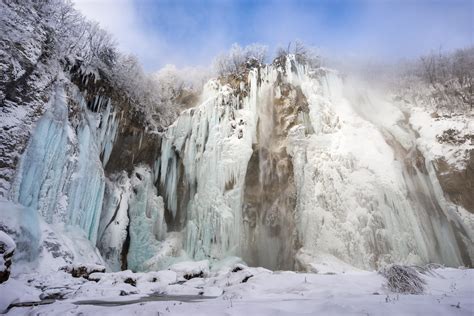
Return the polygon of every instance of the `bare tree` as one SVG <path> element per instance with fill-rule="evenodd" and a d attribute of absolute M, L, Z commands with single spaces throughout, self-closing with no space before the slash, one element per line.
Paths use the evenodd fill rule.
<path fill-rule="evenodd" d="M 237 44 L 233 44 L 230 50 L 226 53 L 219 56 L 214 62 L 216 70 L 219 76 L 226 76 L 232 74 L 236 75 L 241 73 L 246 67 L 256 67 L 262 65 L 265 61 L 267 57 L 267 47 L 263 45 L 259 44 L 252 44 L 243 48 Z"/>
<path fill-rule="evenodd" d="M 474 48 L 469 48 L 465 49 L 460 49 L 451 54 L 442 53 L 441 50 L 437 53 L 432 53 L 426 56 L 420 57 L 421 65 L 421 78 L 430 85 L 433 90 L 432 96 L 435 98 L 439 107 L 445 107 L 452 110 L 457 109 L 473 109 L 474 77 Z"/>
<path fill-rule="evenodd" d="M 307 65 L 313 68 L 317 68 L 321 66 L 321 58 L 314 48 L 310 47 L 306 45 L 302 42 L 297 40 L 293 43 L 289 42 L 286 49 L 281 47 L 277 49 L 277 53 L 276 58 L 281 64 L 285 57 L 291 54 L 294 55 L 296 61 L 303 65 Z"/>

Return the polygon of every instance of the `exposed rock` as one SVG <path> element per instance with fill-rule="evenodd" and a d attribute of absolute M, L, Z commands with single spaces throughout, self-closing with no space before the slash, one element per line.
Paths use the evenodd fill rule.
<path fill-rule="evenodd" d="M 76 64 L 70 69 L 71 81 L 78 86 L 81 91 L 85 91 L 84 96 L 86 100 L 88 107 L 91 111 L 100 111 L 100 108 L 104 106 L 94 100 L 98 98 L 103 102 L 111 102 L 114 110 L 117 114 L 119 125 L 116 139 L 109 159 L 105 167 L 105 171 L 109 174 L 125 170 L 130 173 L 136 165 L 144 163 L 153 166 L 158 156 L 160 149 L 161 139 L 158 134 L 147 131 L 147 125 L 146 120 L 143 115 L 135 110 L 131 100 L 108 80 L 106 75 L 101 74 L 99 69 L 100 78 L 95 78 L 94 73 L 84 74 L 80 70 L 81 64 Z M 190 102 L 191 96 L 183 96 L 185 102 Z"/>
<path fill-rule="evenodd" d="M 243 213 L 246 243 L 243 256 L 244 260 L 253 266 L 261 266 L 272 269 L 294 269 L 294 259 L 297 248 L 294 213 L 296 204 L 296 192 L 292 161 L 286 150 L 286 141 L 289 130 L 294 126 L 301 123 L 301 114 L 308 113 L 308 103 L 301 89 L 280 80 L 275 88 L 275 94 L 270 103 L 260 109 L 260 116 L 265 120 L 259 119 L 257 130 L 258 142 L 254 145 L 253 152 L 247 168 L 244 198 L 245 203 Z M 308 126 L 306 133 L 312 132 L 312 128 Z"/>
<path fill-rule="evenodd" d="M 439 182 L 445 194 L 454 203 L 462 206 L 471 213 L 474 213 L 474 150 L 470 150 L 469 155 L 469 159 L 464 170 L 460 170 L 448 164 L 445 160 L 441 159 L 436 160 L 435 165 Z"/>
<path fill-rule="evenodd" d="M 462 144 L 466 142 L 470 142 L 474 141 L 474 135 L 466 134 L 465 136 L 461 131 L 451 128 L 446 130 L 440 135 L 436 135 L 438 136 L 436 138 L 439 143 L 446 143 L 454 145 L 458 145 Z"/>
<path fill-rule="evenodd" d="M 241 282 L 242 283 L 246 283 L 252 276 L 253 278 L 253 275 L 249 275 L 245 277 L 244 278 Z"/>
<path fill-rule="evenodd" d="M 204 275 L 203 271 L 198 272 L 200 273 L 192 273 L 183 275 L 183 278 L 187 280 L 189 280 L 195 278 L 203 278 L 204 276 Z"/>
<path fill-rule="evenodd" d="M 237 273 L 236 272 L 244 270 L 246 267 L 246 266 L 239 264 L 238 264 L 231 270 L 233 273 Z"/>
<path fill-rule="evenodd" d="M 61 270 L 66 272 L 70 274 L 74 277 L 77 278 L 82 277 L 89 280 L 89 276 L 93 273 L 104 273 L 107 269 L 103 266 L 99 265 L 77 264 L 72 264 L 74 265 L 69 265 L 61 268 Z"/>
<path fill-rule="evenodd" d="M 133 286 L 136 286 L 136 279 L 132 278 L 133 277 L 129 277 L 125 279 L 124 282 L 124 283 L 129 284 Z"/>
<path fill-rule="evenodd" d="M 119 126 L 119 131 L 109 160 L 106 166 L 105 171 L 109 174 L 123 170 L 131 172 L 136 165 L 145 163 L 150 166 L 153 166 L 160 153 L 161 141 L 161 137 L 157 134 L 153 134 L 145 131 L 145 129 L 132 120 L 124 117 Z"/>

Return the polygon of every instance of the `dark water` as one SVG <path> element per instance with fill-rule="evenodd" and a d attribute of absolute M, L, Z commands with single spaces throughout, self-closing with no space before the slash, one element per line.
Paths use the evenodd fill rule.
<path fill-rule="evenodd" d="M 72 304 L 79 305 L 89 305 L 109 307 L 120 306 L 141 303 L 159 301 L 171 301 L 188 303 L 192 303 L 199 302 L 205 300 L 214 299 L 218 297 L 195 295 L 171 295 L 153 294 L 151 295 L 128 300 L 117 301 L 97 300 L 83 300 L 72 302 Z M 42 305 L 46 305 L 54 303 L 62 299 L 46 299 L 40 301 L 22 302 L 14 303 L 9 306 L 6 310 L 0 312 L 0 314 L 6 313 L 13 308 L 32 307 Z"/>
<path fill-rule="evenodd" d="M 109 307 L 134 304 L 147 302 L 162 301 L 175 301 L 179 302 L 192 303 L 210 299 L 214 299 L 217 297 L 209 297 L 198 295 L 157 295 L 155 294 L 134 299 L 118 301 L 94 300 L 84 300 L 73 302 L 73 304 L 78 305 L 84 305 L 107 306 L 111 306 Z"/>

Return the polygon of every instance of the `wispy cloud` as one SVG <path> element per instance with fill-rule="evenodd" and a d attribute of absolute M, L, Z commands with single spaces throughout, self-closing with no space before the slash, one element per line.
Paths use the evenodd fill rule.
<path fill-rule="evenodd" d="M 152 28 L 148 28 L 142 22 L 143 17 L 141 17 L 133 0 L 74 0 L 74 6 L 78 9 L 88 18 L 97 22 L 114 36 L 121 50 L 127 53 L 136 55 L 148 69 L 155 69 L 161 66 L 160 60 L 165 56 L 158 55 L 163 51 L 166 44 L 160 36 L 160 32 Z"/>
<path fill-rule="evenodd" d="M 474 19 L 473 0 L 436 1 L 432 0 L 352 0 L 288 1 L 282 0 L 242 1 L 210 0 L 205 1 L 125 0 L 74 0 L 76 7 L 89 17 L 96 20 L 113 34 L 124 51 L 136 54 L 148 70 L 155 70 L 168 63 L 186 66 L 209 63 L 218 54 L 235 42 L 245 45 L 254 42 L 260 42 L 268 45 L 273 49 L 296 39 L 300 39 L 311 45 L 317 46 L 328 55 L 341 57 L 350 56 L 358 58 L 395 58 L 412 57 L 440 47 L 446 50 L 473 45 Z"/>

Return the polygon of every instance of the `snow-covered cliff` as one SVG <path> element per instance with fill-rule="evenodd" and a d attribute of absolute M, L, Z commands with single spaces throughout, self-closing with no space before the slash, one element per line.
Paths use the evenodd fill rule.
<path fill-rule="evenodd" d="M 222 258 L 229 255 L 239 255 L 252 264 L 277 269 L 311 269 L 312 264 L 338 260 L 363 268 L 374 268 L 390 262 L 420 263 L 437 262 L 453 266 L 472 264 L 473 221 L 471 213 L 447 200 L 443 195 L 432 160 L 424 158 L 416 133 L 402 109 L 377 93 L 338 76 L 336 72 L 322 69 L 311 71 L 297 63 L 290 55 L 283 66 L 271 65 L 249 71 L 248 80 L 233 89 L 215 81 L 209 82 L 201 105 L 184 113 L 167 131 L 164 137 L 160 162 L 160 183 L 172 224 L 185 234 L 184 250 L 193 258 Z"/>
<path fill-rule="evenodd" d="M 1 24 L 2 34 L 0 52 L 0 65 L 2 72 L 0 83 L 1 130 L 0 137 L 0 228 L 15 238 L 18 245 L 16 259 L 28 262 L 37 268 L 55 269 L 62 264 L 74 262 L 104 263 L 95 245 L 101 244 L 98 237 L 100 222 L 104 201 L 110 200 L 107 188 L 107 178 L 125 170 L 130 172 L 141 163 L 153 164 L 159 154 L 160 136 L 148 130 L 143 120 L 143 113 L 137 113 L 137 106 L 127 90 L 120 86 L 117 76 L 121 70 L 110 71 L 104 62 L 107 51 L 93 57 L 87 55 L 93 50 L 111 50 L 97 26 L 82 21 L 80 14 L 72 9 L 71 4 L 59 1 L 27 2 L 8 1 L 0 3 L 2 14 Z M 93 32 L 102 42 L 92 44 L 84 39 L 86 32 Z"/>
<path fill-rule="evenodd" d="M 245 80 L 225 84 L 222 80 L 212 80 L 205 86 L 199 106 L 185 111 L 155 142 L 159 152 L 150 150 L 141 164 L 129 163 L 131 167 L 106 169 L 123 144 L 117 141 L 124 124 L 120 106 L 114 105 L 112 98 L 94 97 L 87 103 L 79 88 L 66 75 L 57 82 L 44 113 L 38 121 L 19 164 L 10 194 L 11 200 L 33 213 L 40 213 L 40 219 L 28 227 L 32 239 L 37 240 L 40 254 L 46 239 L 43 235 L 59 226 L 61 238 L 69 238 L 69 230 L 79 231 L 90 244 L 90 249 L 97 247 L 111 269 L 149 270 L 163 268 L 171 263 L 189 258 L 219 260 L 237 256 L 252 265 L 278 269 L 316 270 L 323 264 L 348 264 L 365 269 L 373 269 L 392 262 L 416 264 L 435 262 L 451 266 L 472 265 L 473 218 L 471 213 L 444 194 L 423 125 L 422 109 L 390 101 L 388 97 L 349 79 L 343 79 L 334 71 L 322 68 L 309 69 L 297 63 L 293 56 L 266 66 L 248 67 Z M 75 260 L 74 254 L 83 250 L 73 249 L 56 252 L 56 257 L 69 252 L 66 262 Z M 463 142 L 464 150 L 471 150 L 472 145 Z M 143 131 L 138 141 L 138 149 L 142 146 Z M 102 261 L 93 255 L 90 259 L 96 262 Z"/>
<path fill-rule="evenodd" d="M 17 245 L 14 259 L 39 269 L 56 269 L 63 264 L 77 262 L 107 264 L 111 270 L 158 270 L 182 260 L 242 260 L 252 266 L 306 271 L 323 270 L 325 265 L 374 269 L 391 262 L 417 264 L 434 262 L 452 266 L 472 266 L 474 258 L 473 153 L 474 128 L 472 116 L 437 113 L 415 99 L 394 98 L 388 94 L 351 77 L 343 77 L 333 70 L 300 64 L 294 55 L 281 56 L 268 66 L 254 61 L 243 64 L 241 73 L 210 80 L 204 87 L 197 105 L 182 112 L 175 122 L 164 129 L 152 125 L 141 102 L 158 101 L 146 89 L 129 91 L 120 58 L 115 61 L 114 72 L 108 72 L 109 46 L 102 52 L 105 59 L 87 63 L 77 48 L 66 55 L 59 39 L 60 29 L 47 19 L 57 13 L 52 5 L 27 8 L 15 2 L 0 4 L 6 15 L 1 28 L 13 33 L 4 40 L 0 58 L 3 75 L 1 79 L 0 158 L 0 229 L 13 237 Z M 28 25 L 36 22 L 40 25 L 27 37 Z M 26 38 L 24 44 L 13 45 L 17 38 Z M 147 96 L 136 96 L 141 91 Z"/>

